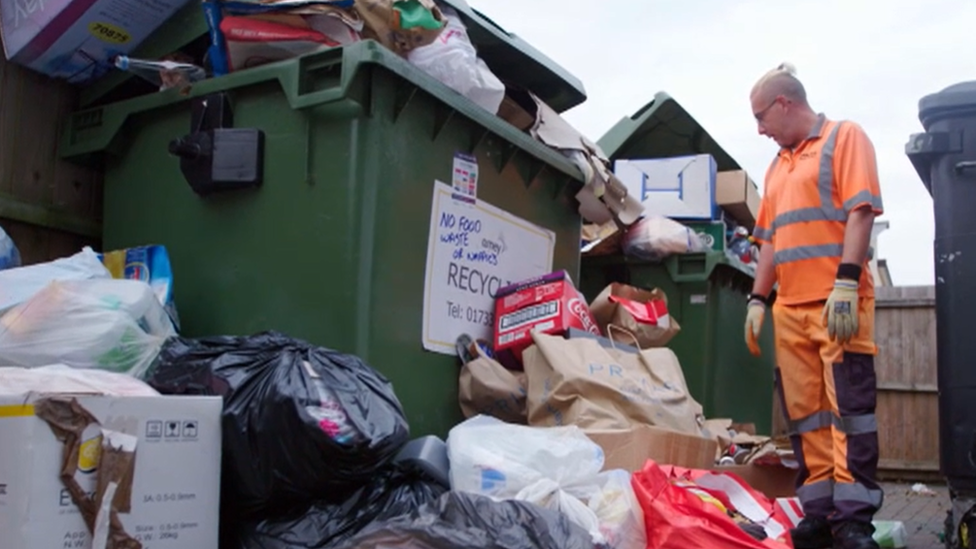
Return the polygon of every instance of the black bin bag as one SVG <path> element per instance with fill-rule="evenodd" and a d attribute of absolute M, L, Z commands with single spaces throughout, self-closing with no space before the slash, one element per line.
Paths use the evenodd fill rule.
<path fill-rule="evenodd" d="M 377 474 L 373 481 L 358 490 L 347 500 L 341 503 L 317 502 L 306 509 L 294 511 L 288 515 L 268 518 L 234 528 L 239 539 L 231 546 L 237 549 L 332 549 L 353 536 L 373 522 L 387 520 L 416 511 L 424 505 L 437 500 L 447 489 L 422 473 L 403 466 L 394 465 Z"/>
<path fill-rule="evenodd" d="M 559 512 L 543 508 L 528 502 L 514 500 L 496 501 L 481 495 L 458 492 L 446 492 L 440 499 L 413 512 L 387 521 L 375 521 L 354 537 L 336 547 L 336 549 L 450 549 L 592 549 L 596 547 L 587 531 L 569 520 L 567 516 Z"/>
<path fill-rule="evenodd" d="M 145 381 L 163 394 L 194 395 L 219 395 L 223 397 L 223 511 L 239 518 L 275 515 L 322 500 L 341 502 L 373 479 L 374 474 L 392 459 L 410 437 L 406 417 L 389 381 L 359 358 L 320 347 L 271 331 L 250 336 L 195 339 L 177 338 L 167 341 Z"/>

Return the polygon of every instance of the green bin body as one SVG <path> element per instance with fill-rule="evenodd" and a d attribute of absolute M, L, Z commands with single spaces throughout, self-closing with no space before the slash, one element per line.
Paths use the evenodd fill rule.
<path fill-rule="evenodd" d="M 105 174 L 103 244 L 106 250 L 156 243 L 166 245 L 173 263 L 175 297 L 185 337 L 250 333 L 271 329 L 363 358 L 389 378 L 405 408 L 414 435 L 443 435 L 462 418 L 457 399 L 458 357 L 426 352 L 422 346 L 425 269 L 435 179 L 451 185 L 455 153 L 473 155 L 479 163 L 478 198 L 556 234 L 553 267 L 578 276 L 581 220 L 573 197 L 582 185 L 579 171 L 565 158 L 421 72 L 375 42 L 367 41 L 201 82 L 184 98 L 173 90 L 77 112 L 63 138 L 61 155 L 80 161 L 102 161 Z M 191 191 L 167 145 L 190 132 L 191 98 L 226 91 L 231 99 L 235 128 L 259 128 L 265 134 L 264 179 L 262 187 L 202 197 Z"/>
<path fill-rule="evenodd" d="M 752 287 L 753 277 L 741 268 L 728 261 L 722 251 L 709 253 L 672 256 L 660 263 L 655 263 L 615 257 L 584 257 L 581 268 L 581 290 L 590 302 L 612 282 L 619 282 L 646 289 L 660 288 L 668 298 L 669 312 L 682 328 L 668 345 L 679 358 L 691 394 L 703 407 L 707 418 L 728 418 L 738 423 L 755 423 L 758 433 L 770 434 L 772 430 L 774 385 L 773 334 L 770 317 L 764 325 L 759 342 L 764 354 L 758 359 L 749 353 L 744 338 L 746 298 Z"/>
<path fill-rule="evenodd" d="M 581 269 L 581 289 L 591 301 L 611 282 L 617 281 L 648 289 L 659 288 L 667 294 L 671 313 L 681 326 L 681 331 L 669 344 L 679 359 L 693 396 L 702 404 L 708 418 L 730 418 L 737 422 L 755 423 L 759 433 L 772 434 L 774 394 L 774 358 L 772 321 L 768 314 L 760 339 L 763 355 L 758 359 L 749 353 L 744 338 L 744 325 L 748 295 L 751 291 L 754 278 L 752 274 L 731 263 L 720 250 L 703 254 L 673 256 L 658 264 L 619 258 L 585 257 Z M 658 93 L 653 100 L 630 117 L 622 118 L 598 143 L 610 159 L 644 159 L 709 154 L 715 159 L 719 171 L 740 170 L 740 166 L 679 103 L 665 93 Z"/>

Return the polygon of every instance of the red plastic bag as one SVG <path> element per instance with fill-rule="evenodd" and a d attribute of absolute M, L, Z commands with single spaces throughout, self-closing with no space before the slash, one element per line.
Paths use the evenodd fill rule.
<path fill-rule="evenodd" d="M 639 503 L 644 513 L 649 549 L 686 549 L 694 547 L 711 547 L 727 549 L 789 549 L 791 544 L 784 529 L 777 522 L 766 527 L 780 533 L 761 542 L 750 536 L 717 505 L 706 501 L 693 491 L 706 492 L 725 506 L 742 505 L 752 507 L 749 514 L 754 515 L 767 508 L 766 521 L 772 520 L 773 503 L 752 489 L 735 476 L 673 467 L 663 467 L 649 460 L 642 470 L 633 475 L 632 484 Z M 695 485 L 696 478 L 703 480 L 707 486 Z M 729 493 L 724 487 L 731 487 Z"/>

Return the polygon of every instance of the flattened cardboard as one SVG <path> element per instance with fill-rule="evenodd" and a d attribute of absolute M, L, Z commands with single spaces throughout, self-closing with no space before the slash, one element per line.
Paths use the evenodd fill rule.
<path fill-rule="evenodd" d="M 709 467 L 711 471 L 722 473 L 734 473 L 756 490 L 773 499 L 794 497 L 796 493 L 795 482 L 798 474 L 798 470 L 780 466 L 740 465 Z"/>
<path fill-rule="evenodd" d="M 605 470 L 622 469 L 632 473 L 642 469 L 649 458 L 662 465 L 672 465 L 696 469 L 710 469 L 714 467 L 718 444 L 713 440 L 646 425 L 639 425 L 626 430 L 585 430 L 586 435 L 603 449 L 605 456 Z"/>
<path fill-rule="evenodd" d="M 756 185 L 744 170 L 740 170 L 719 172 L 716 178 L 716 202 L 731 217 L 740 225 L 752 230 L 755 224 L 760 202 L 760 196 Z"/>

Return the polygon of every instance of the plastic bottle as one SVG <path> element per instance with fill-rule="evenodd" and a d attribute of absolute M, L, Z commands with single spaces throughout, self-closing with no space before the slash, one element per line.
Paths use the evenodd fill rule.
<path fill-rule="evenodd" d="M 0 270 L 19 267 L 21 266 L 21 257 L 18 249 L 12 239 L 0 227 Z"/>
<path fill-rule="evenodd" d="M 205 70 L 200 67 L 190 64 L 171 61 L 154 61 L 132 58 L 120 54 L 113 59 L 113 63 L 116 68 L 132 73 L 158 86 L 161 91 L 171 88 L 185 86 L 204 79 L 207 77 Z"/>

